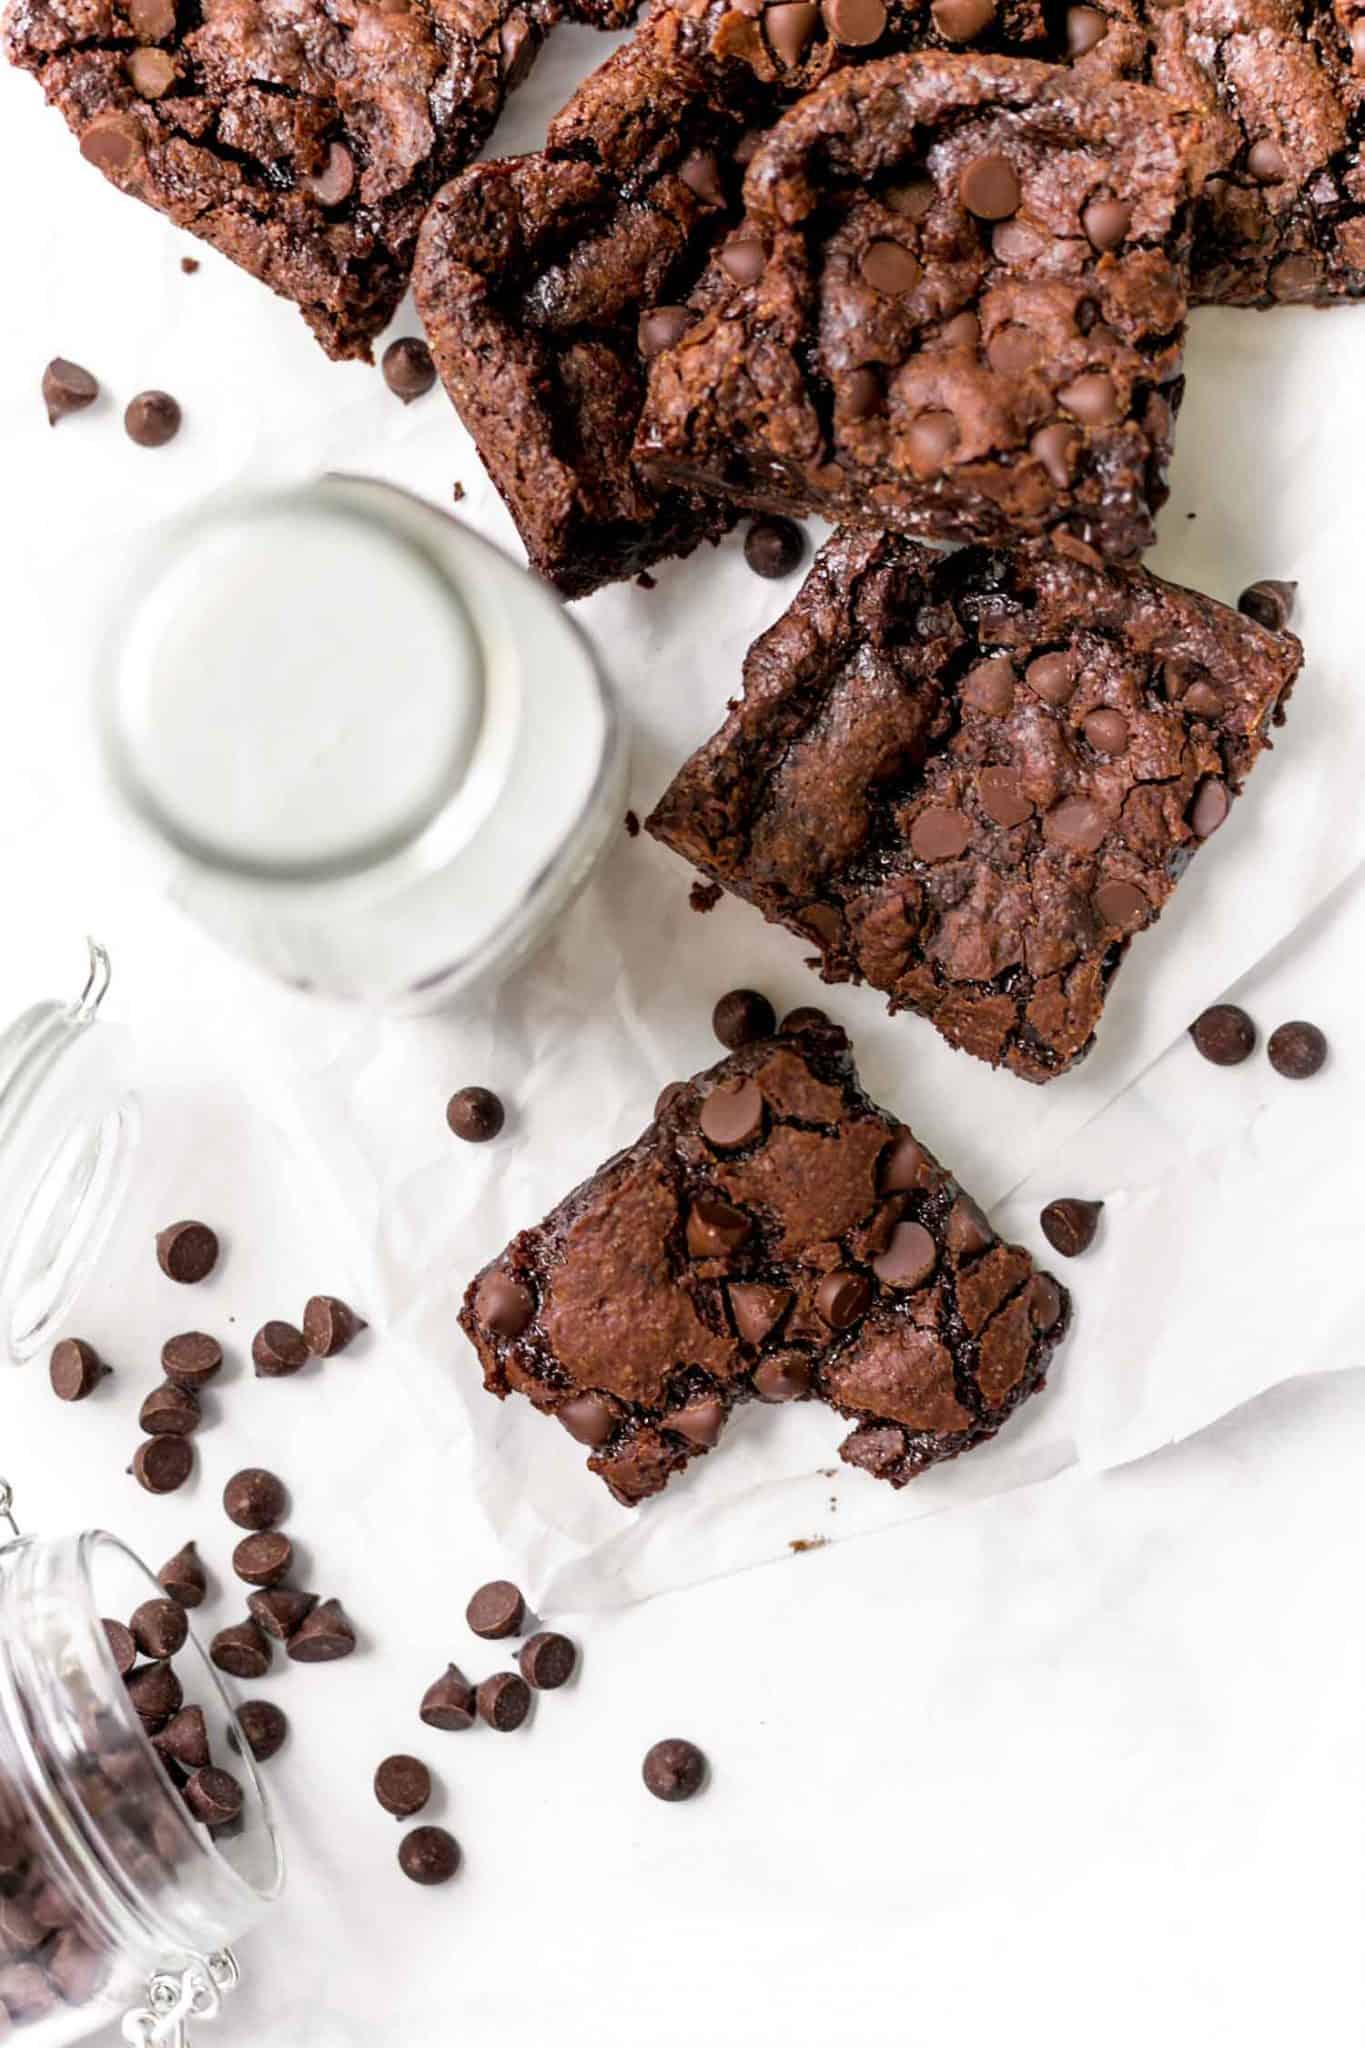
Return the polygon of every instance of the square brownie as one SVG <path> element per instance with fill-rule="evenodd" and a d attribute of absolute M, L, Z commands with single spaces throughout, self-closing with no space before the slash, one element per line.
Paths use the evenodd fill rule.
<path fill-rule="evenodd" d="M 469 161 L 490 134 L 509 89 L 523 79 L 549 26 L 566 10 L 555 0 L 237 0 L 9 0 L 2 31 L 9 60 L 35 74 L 78 138 L 82 156 L 116 185 L 208 242 L 298 306 L 329 356 L 369 359 L 372 342 L 391 319 L 408 285 L 418 226 L 435 189 Z M 584 0 L 579 12 L 619 27 L 631 10 L 615 0 Z"/>
<path fill-rule="evenodd" d="M 1141 570 L 1092 568 L 1042 543 L 940 554 L 898 536 L 841 531 L 824 547 L 790 610 L 749 651 L 742 694 L 719 731 L 683 768 L 646 824 L 652 833 L 711 877 L 818 947 L 826 981 L 863 980 L 928 1018 L 950 1043 L 1037 1083 L 1053 1079 L 1089 1051 L 1109 987 L 1137 932 L 1154 922 L 1192 856 L 1224 821 L 1288 699 L 1302 660 L 1299 641 Z"/>
<path fill-rule="evenodd" d="M 636 1505 L 718 1442 L 733 1406 L 749 1400 L 822 1400 L 856 1425 L 840 1448 L 843 1458 L 896 1486 L 991 1437 L 1025 1397 L 1037 1391 L 1070 1316 L 1067 1295 L 1023 1250 L 1000 1241 L 974 1203 L 904 1125 L 872 1105 L 860 1088 L 845 1034 L 825 1021 L 748 1046 L 696 1077 L 664 1089 L 649 1128 L 483 1270 L 468 1287 L 460 1317 L 493 1395 L 522 1394 L 592 1452 L 587 1463 L 623 1505 Z"/>
<path fill-rule="evenodd" d="M 690 302 L 688 327 L 655 358 L 635 452 L 643 467 L 663 480 L 715 490 L 743 502 L 946 540 L 994 542 L 1062 530 L 1111 560 L 1132 558 L 1153 541 L 1179 397 L 1192 204 L 1212 163 L 1203 118 L 1151 89 L 1021 60 L 917 53 L 838 73 L 781 119 L 759 148 L 746 174 L 744 219 L 719 248 Z"/>

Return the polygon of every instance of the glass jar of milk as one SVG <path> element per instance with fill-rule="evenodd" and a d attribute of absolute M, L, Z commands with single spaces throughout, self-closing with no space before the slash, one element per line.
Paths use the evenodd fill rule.
<path fill-rule="evenodd" d="M 331 476 L 313 484 L 221 500 L 156 541 L 101 655 L 97 705 L 104 749 L 120 793 L 170 862 L 172 891 L 188 913 L 228 945 L 295 986 L 402 1010 L 432 1009 L 518 964 L 548 931 L 583 885 L 622 818 L 627 754 L 616 704 L 586 642 L 551 591 L 451 517 L 398 489 L 370 480 Z"/>

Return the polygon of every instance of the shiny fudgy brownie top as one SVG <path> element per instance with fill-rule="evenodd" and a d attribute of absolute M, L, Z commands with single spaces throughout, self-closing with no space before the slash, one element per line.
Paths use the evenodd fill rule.
<path fill-rule="evenodd" d="M 860 1089 L 844 1033 L 824 1022 L 746 1047 L 690 1081 L 664 1090 L 649 1128 L 478 1275 L 467 1291 L 460 1321 L 478 1351 L 490 1392 L 523 1394 L 592 1452 L 587 1462 L 623 1504 L 636 1504 L 717 1443 L 732 1407 L 747 1400 L 821 1400 L 856 1423 L 840 1454 L 895 1485 L 989 1437 L 1041 1380 L 1069 1313 L 1064 1291 L 1021 1250 L 1000 1241 L 976 1206 L 907 1128 L 876 1108 Z"/>
<path fill-rule="evenodd" d="M 826 980 L 863 979 L 930 1019 L 949 1042 L 1033 1081 L 1049 1081 L 1089 1051 L 1109 986 L 1136 933 L 1155 920 L 1192 855 L 1223 823 L 1291 690 L 1302 659 L 1298 641 L 1140 570 L 1098 570 L 1059 555 L 1046 543 L 941 555 L 898 537 L 842 532 L 825 546 L 790 609 L 749 651 L 742 695 L 718 733 L 687 762 L 647 823 L 651 832 L 706 873 L 818 946 Z"/>

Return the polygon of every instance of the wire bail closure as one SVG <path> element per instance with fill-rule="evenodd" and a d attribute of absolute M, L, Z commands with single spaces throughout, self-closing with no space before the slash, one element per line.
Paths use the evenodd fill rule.
<path fill-rule="evenodd" d="M 240 1969 L 232 1950 L 225 1948 L 204 1957 L 194 1956 L 182 1970 L 161 1970 L 148 1980 L 145 2006 L 128 2011 L 122 2024 L 122 2039 L 132 2048 L 191 2048 L 188 2022 L 217 2018 L 224 1997 L 240 1982 Z"/>

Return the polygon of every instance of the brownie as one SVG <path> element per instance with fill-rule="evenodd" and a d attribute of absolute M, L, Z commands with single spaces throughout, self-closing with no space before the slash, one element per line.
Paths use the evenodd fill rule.
<path fill-rule="evenodd" d="M 871 1104 L 860 1088 L 845 1034 L 826 1021 L 748 1045 L 706 1072 L 663 1091 L 650 1126 L 533 1228 L 523 1232 L 468 1287 L 461 1316 L 493 1394 L 521 1393 L 590 1449 L 588 1464 L 625 1506 L 641 1501 L 718 1442 L 732 1408 L 747 1400 L 820 1400 L 854 1423 L 840 1455 L 894 1486 L 990 1437 L 1042 1380 L 1069 1317 L 1066 1293 L 1020 1249 L 1002 1242 L 967 1195 L 903 1124 Z"/>
<path fill-rule="evenodd" d="M 524 77 L 547 29 L 565 10 L 558 0 L 398 0 L 387 6 L 350 0 L 8 0 L 3 35 L 10 60 L 35 74 L 76 135 L 84 157 L 113 183 L 199 236 L 298 306 L 329 356 L 369 359 L 372 340 L 389 322 L 407 287 L 418 226 L 433 192 L 478 151 L 492 129 L 509 88 Z M 623 0 L 584 0 L 577 11 L 613 27 L 629 17 Z"/>
<path fill-rule="evenodd" d="M 1111 560 L 1133 557 L 1152 542 L 1179 399 L 1191 205 L 1211 162 L 1202 119 L 1151 89 L 1006 57 L 915 53 L 839 73 L 783 117 L 760 147 L 746 174 L 744 219 L 719 248 L 691 300 L 692 323 L 654 360 L 636 454 L 652 473 L 758 505 L 950 540 L 998 541 L 1063 530 Z"/>
<path fill-rule="evenodd" d="M 742 694 L 718 733 L 685 765 L 646 824 L 654 836 L 817 948 L 825 980 L 864 980 L 929 1019 L 949 1042 L 1035 1082 L 1051 1080 L 1089 1051 L 1109 986 L 1137 932 L 1154 922 L 1192 856 L 1224 820 L 1288 698 L 1302 659 L 1298 640 L 1139 569 L 1093 568 L 1042 542 L 941 554 L 902 538 L 843 530 L 824 547 L 789 611 L 749 650 Z"/>
<path fill-rule="evenodd" d="M 743 10 L 720 0 L 661 0 L 630 41 L 584 82 L 551 125 L 544 152 L 474 167 L 439 193 L 420 236 L 414 279 L 418 307 L 447 390 L 516 521 L 533 566 L 572 598 L 718 537 L 732 521 L 729 508 L 641 476 L 630 459 L 649 357 L 668 337 L 713 248 L 740 214 L 744 165 L 757 138 L 783 110 L 833 69 L 887 50 L 945 41 L 938 19 L 959 30 L 972 0 L 830 0 L 822 11 L 802 0 Z M 1040 0 L 1007 0 L 976 35 L 995 48 L 1042 48 L 1046 31 Z"/>

